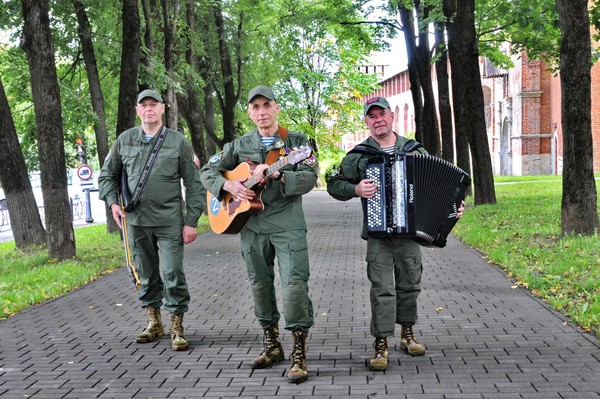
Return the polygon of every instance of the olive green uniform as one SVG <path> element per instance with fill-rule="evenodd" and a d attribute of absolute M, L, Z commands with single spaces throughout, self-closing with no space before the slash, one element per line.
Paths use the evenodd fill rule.
<path fill-rule="evenodd" d="M 394 335 L 395 323 L 409 325 L 415 324 L 417 317 L 417 299 L 421 290 L 420 285 L 422 270 L 420 246 L 411 240 L 397 237 L 378 239 L 367 236 L 366 217 L 363 217 L 363 223 L 361 237 L 367 240 L 367 252 L 366 257 L 368 278 L 371 283 L 370 298 L 372 315 L 370 331 L 374 337 L 386 337 Z M 369 154 L 349 153 L 344 158 L 337 172 L 330 177 L 327 188 L 329 194 L 336 199 L 344 201 L 358 197 L 353 191 L 359 182 L 365 178 L 365 169 Z M 409 141 L 405 137 L 397 136 L 395 147 L 396 152 L 403 153 L 403 147 Z M 374 138 L 370 137 L 362 143 L 381 150 L 380 146 Z M 418 152 L 426 153 L 421 147 Z"/>
<path fill-rule="evenodd" d="M 309 263 L 306 235 L 306 224 L 302 206 L 302 195 L 308 192 L 315 186 L 318 176 L 318 163 L 313 156 L 293 166 L 289 164 L 280 169 L 285 178 L 285 185 L 280 180 L 268 179 L 261 198 L 264 205 L 264 210 L 252 216 L 240 233 L 241 239 L 241 251 L 246 264 L 255 306 L 255 316 L 262 326 L 274 325 L 280 317 L 276 301 L 274 281 L 274 260 L 277 256 L 280 278 L 282 283 L 283 307 L 286 324 L 285 328 L 292 331 L 307 331 L 314 323 L 312 303 L 308 295 Z M 278 149 L 282 152 L 307 145 L 307 140 L 305 136 L 289 130 L 285 143 L 276 132 L 274 143 L 267 148 L 261 141 L 259 132 L 255 129 L 243 136 L 225 145 L 222 152 L 213 156 L 201 171 L 201 181 L 218 201 L 222 201 L 226 193 L 222 188 L 226 180 L 221 173 L 237 168 L 240 163 L 247 162 L 264 165 L 269 150 Z M 211 205 L 207 204 L 208 212 L 211 212 Z"/>
<path fill-rule="evenodd" d="M 183 267 L 183 225 L 195 227 L 203 209 L 201 198 L 202 187 L 199 176 L 199 168 L 191 145 L 180 132 L 169 130 L 155 160 L 135 209 L 127 213 L 127 224 L 131 247 L 141 284 L 139 295 L 143 307 L 161 308 L 164 299 L 165 309 L 173 314 L 182 314 L 187 311 L 190 298 Z M 99 198 L 110 205 L 118 202 L 118 182 L 122 167 L 126 171 L 128 178 L 127 184 L 132 194 L 159 133 L 148 141 L 141 126 L 127 130 L 119 135 L 106 159 L 98 179 L 99 185 Z M 182 179 L 185 190 L 185 203 L 182 196 Z M 160 274 L 159 257 L 163 268 L 163 279 Z"/>

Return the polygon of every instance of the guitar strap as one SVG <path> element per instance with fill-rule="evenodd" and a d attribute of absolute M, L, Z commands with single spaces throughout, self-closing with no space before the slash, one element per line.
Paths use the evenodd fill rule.
<path fill-rule="evenodd" d="M 125 207 L 127 212 L 132 211 L 136 206 L 149 174 L 161 146 L 168 131 L 164 125 L 159 133 L 140 176 L 133 193 L 130 197 L 127 192 L 127 183 L 120 184 L 124 197 L 128 197 L 131 199 L 124 198 Z M 126 182 L 126 174 L 122 168 L 121 182 Z"/>
<path fill-rule="evenodd" d="M 281 149 L 278 148 L 270 150 L 266 157 L 265 164 L 270 165 L 271 165 L 276 162 L 280 154 L 280 150 Z M 278 130 L 277 132 L 283 141 L 285 142 L 287 135 L 288 129 L 280 125 L 279 124 Z"/>

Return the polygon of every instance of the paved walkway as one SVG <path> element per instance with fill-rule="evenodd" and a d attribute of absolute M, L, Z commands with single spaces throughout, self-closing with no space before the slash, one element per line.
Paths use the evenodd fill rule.
<path fill-rule="evenodd" d="M 592 337 L 583 334 L 522 289 L 511 289 L 512 283 L 494 267 L 486 263 L 479 254 L 451 238 L 445 249 L 424 249 L 424 272 L 419 321 L 414 331 L 429 348 L 425 357 L 411 357 L 400 351 L 397 338 L 391 341 L 390 364 L 386 372 L 370 372 L 366 366 L 371 354 L 369 291 L 364 262 L 365 243 L 359 239 L 360 201 L 336 202 L 321 190 L 305 196 L 312 270 L 310 286 L 315 308 L 316 323 L 310 334 L 308 354 L 309 380 L 301 385 L 289 384 L 285 378 L 288 360 L 266 370 L 252 370 L 248 363 L 261 351 L 262 334 L 252 315 L 252 301 L 237 236 L 218 236 L 209 231 L 186 248 L 186 269 L 192 293 L 191 308 L 184 321 L 190 348 L 187 352 L 172 352 L 167 336 L 147 345 L 136 344 L 133 338 L 146 322 L 125 269 L 121 269 L 68 295 L 34 307 L 0 323 L 0 398 L 211 398 L 224 397 L 263 398 L 501 398 L 600 398 L 600 348 Z M 290 333 L 281 333 L 287 355 L 291 346 Z"/>

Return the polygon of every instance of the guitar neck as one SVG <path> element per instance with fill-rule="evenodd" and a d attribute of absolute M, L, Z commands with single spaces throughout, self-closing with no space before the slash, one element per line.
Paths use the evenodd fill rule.
<path fill-rule="evenodd" d="M 269 166 L 265 172 L 264 177 L 270 176 L 272 174 L 277 171 L 288 163 L 288 157 L 283 157 L 276 162 Z M 243 183 L 246 188 L 251 188 L 259 182 L 258 177 L 257 178 L 254 174 Z"/>

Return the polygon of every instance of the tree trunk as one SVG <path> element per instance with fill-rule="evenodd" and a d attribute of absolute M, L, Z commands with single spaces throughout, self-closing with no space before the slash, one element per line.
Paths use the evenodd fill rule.
<path fill-rule="evenodd" d="M 492 166 L 485 121 L 483 93 L 479 68 L 479 58 L 474 21 L 474 0 L 457 1 L 457 11 L 455 20 L 457 47 L 460 53 L 454 55 L 450 52 L 451 60 L 455 60 L 452 70 L 452 81 L 460 83 L 463 87 L 458 98 L 453 94 L 455 103 L 460 101 L 461 120 L 464 124 L 463 128 L 468 138 L 471 151 L 473 167 L 473 182 L 475 205 L 486 204 L 495 204 L 496 200 Z"/>
<path fill-rule="evenodd" d="M 417 65 L 417 61 L 414 26 L 414 21 L 412 11 L 403 7 L 399 1 L 400 13 L 407 52 L 407 63 L 409 75 L 410 88 L 413 101 L 415 126 L 415 138 L 418 142 L 423 143 L 423 101 L 421 91 L 421 85 Z"/>
<path fill-rule="evenodd" d="M 240 74 L 241 62 L 238 62 L 238 75 L 234 77 L 234 70 L 232 65 L 228 41 L 225 30 L 221 0 L 214 2 L 213 11 L 218 41 L 220 65 L 223 85 L 223 95 L 217 89 L 217 93 L 222 113 L 223 122 L 223 143 L 231 142 L 235 137 L 235 109 L 240 96 Z M 241 29 L 241 22 L 238 28 L 239 33 Z M 236 91 L 235 83 L 239 84 Z M 238 61 L 240 55 L 237 51 Z M 239 36 L 238 38 L 238 49 L 239 47 Z"/>
<path fill-rule="evenodd" d="M 60 95 L 56 71 L 52 39 L 50 30 L 48 0 L 22 0 L 24 22 L 22 46 L 26 52 L 29 65 L 31 84 L 35 113 L 39 157 L 44 160 L 41 169 L 41 179 L 47 235 L 48 254 L 51 259 L 62 260 L 73 258 L 76 254 L 76 249 L 71 210 L 67 188 L 66 169 Z"/>
<path fill-rule="evenodd" d="M 422 143 L 429 153 L 435 156 L 441 157 L 441 149 L 435 99 L 431 74 L 431 54 L 430 50 L 428 25 L 429 11 L 428 7 L 421 8 L 419 1 L 414 1 L 415 7 L 418 16 L 421 15 L 418 21 L 419 28 L 418 43 L 416 50 L 417 67 L 423 96 L 423 113 L 422 117 L 423 129 L 423 141 Z"/>
<path fill-rule="evenodd" d="M 179 110 L 186 121 L 190 131 L 190 139 L 195 153 L 199 159 L 201 165 L 204 165 L 208 159 L 205 148 L 203 118 L 201 105 L 198 100 L 198 94 L 195 89 L 197 86 L 193 73 L 188 72 L 185 76 L 186 86 L 186 94 L 177 94 L 177 101 Z M 196 19 L 194 5 L 194 0 L 187 0 L 186 7 L 186 56 L 186 62 L 189 66 L 190 71 L 196 71 L 196 58 L 195 49 L 196 43 L 194 39 L 196 30 Z"/>
<path fill-rule="evenodd" d="M 216 153 L 217 145 L 222 148 L 225 141 L 219 139 L 216 135 L 215 109 L 213 101 L 213 85 L 207 80 L 205 80 L 206 83 L 204 87 L 204 125 L 206 132 L 206 151 L 208 156 Z"/>
<path fill-rule="evenodd" d="M 117 114 L 116 137 L 127 129 L 133 127 L 136 122 L 136 116 L 135 109 L 138 91 L 138 68 L 140 60 L 141 51 L 140 38 L 140 22 L 138 4 L 137 0 L 123 0 L 122 9 L 122 23 L 123 27 L 122 38 L 122 45 L 119 93 L 119 100 Z M 114 221 L 111 214 L 107 219 L 107 230 L 109 233 L 119 231 L 118 227 Z M 110 210 L 106 209 L 107 215 Z"/>
<path fill-rule="evenodd" d="M 592 235 L 599 226 L 596 186 L 593 169 L 593 146 L 591 120 L 591 53 L 590 24 L 587 0 L 556 0 L 559 17 L 559 23 L 561 34 L 560 63 L 561 99 L 562 109 L 561 113 L 563 137 L 563 194 L 561 208 L 561 218 L 562 234 L 574 234 Z"/>
<path fill-rule="evenodd" d="M 456 165 L 468 173 L 472 175 L 467 133 L 464 127 L 466 122 L 464 119 L 464 102 L 462 99 L 466 95 L 465 87 L 460 80 L 461 77 L 460 64 L 464 49 L 461 45 L 460 33 L 454 18 L 457 9 L 456 4 L 456 0 L 444 0 L 444 14 L 447 20 L 446 27 L 448 39 L 448 55 L 450 60 L 451 70 L 452 100 L 454 119 L 454 127 L 456 147 Z M 472 194 L 471 188 L 468 188 L 468 195 Z M 452 67 L 454 63 L 456 66 L 456 73 Z"/>
<path fill-rule="evenodd" d="M 16 247 L 20 249 L 25 249 L 30 246 L 43 244 L 46 239 L 46 235 L 31 187 L 31 183 L 28 177 L 26 164 L 23 156 L 3 85 L 0 79 L 0 148 L 3 148 L 0 152 L 0 182 L 5 192 L 11 226 Z"/>
<path fill-rule="evenodd" d="M 109 151 L 108 140 L 108 136 L 104 106 L 104 99 L 101 87 L 100 81 L 92 38 L 91 28 L 84 4 L 77 0 L 73 0 L 73 4 L 75 9 L 78 21 L 78 32 L 82 48 L 83 55 L 90 91 L 92 107 L 96 116 L 94 123 L 94 127 L 99 163 L 101 168 Z M 109 207 L 105 207 L 106 219 L 109 224 L 114 222 L 112 219 L 112 212 Z"/>
<path fill-rule="evenodd" d="M 178 115 L 177 98 L 175 94 L 174 83 L 174 63 L 173 46 L 176 29 L 176 25 L 174 22 L 177 17 L 179 0 L 161 0 L 163 13 L 164 35 L 165 44 L 164 45 L 164 60 L 167 77 L 167 84 L 165 97 L 165 101 L 167 105 L 165 115 L 165 123 L 168 128 L 178 130 Z M 173 12 L 171 16 L 169 8 L 169 3 L 173 3 Z"/>
<path fill-rule="evenodd" d="M 144 65 L 147 75 L 151 76 L 152 72 L 152 61 L 154 57 L 154 43 L 152 33 L 152 14 L 151 9 L 155 9 L 149 4 L 148 0 L 142 0 L 141 2 L 145 24 L 144 31 L 144 42 L 145 50 L 141 54 L 141 60 L 140 62 Z"/>
<path fill-rule="evenodd" d="M 438 56 L 435 65 L 438 87 L 438 96 L 441 132 L 442 144 L 442 159 L 454 164 L 454 137 L 452 121 L 452 114 L 451 101 L 449 89 L 448 62 L 447 52 L 444 35 L 444 23 L 434 23 L 435 29 L 435 50 Z"/>
<path fill-rule="evenodd" d="M 117 119 L 116 135 L 135 125 L 136 119 L 135 109 L 138 91 L 138 68 L 140 60 L 140 20 L 137 0 L 123 0 L 122 15 L 123 32 L 122 39 L 122 49 L 120 67 L 119 101 Z"/>

